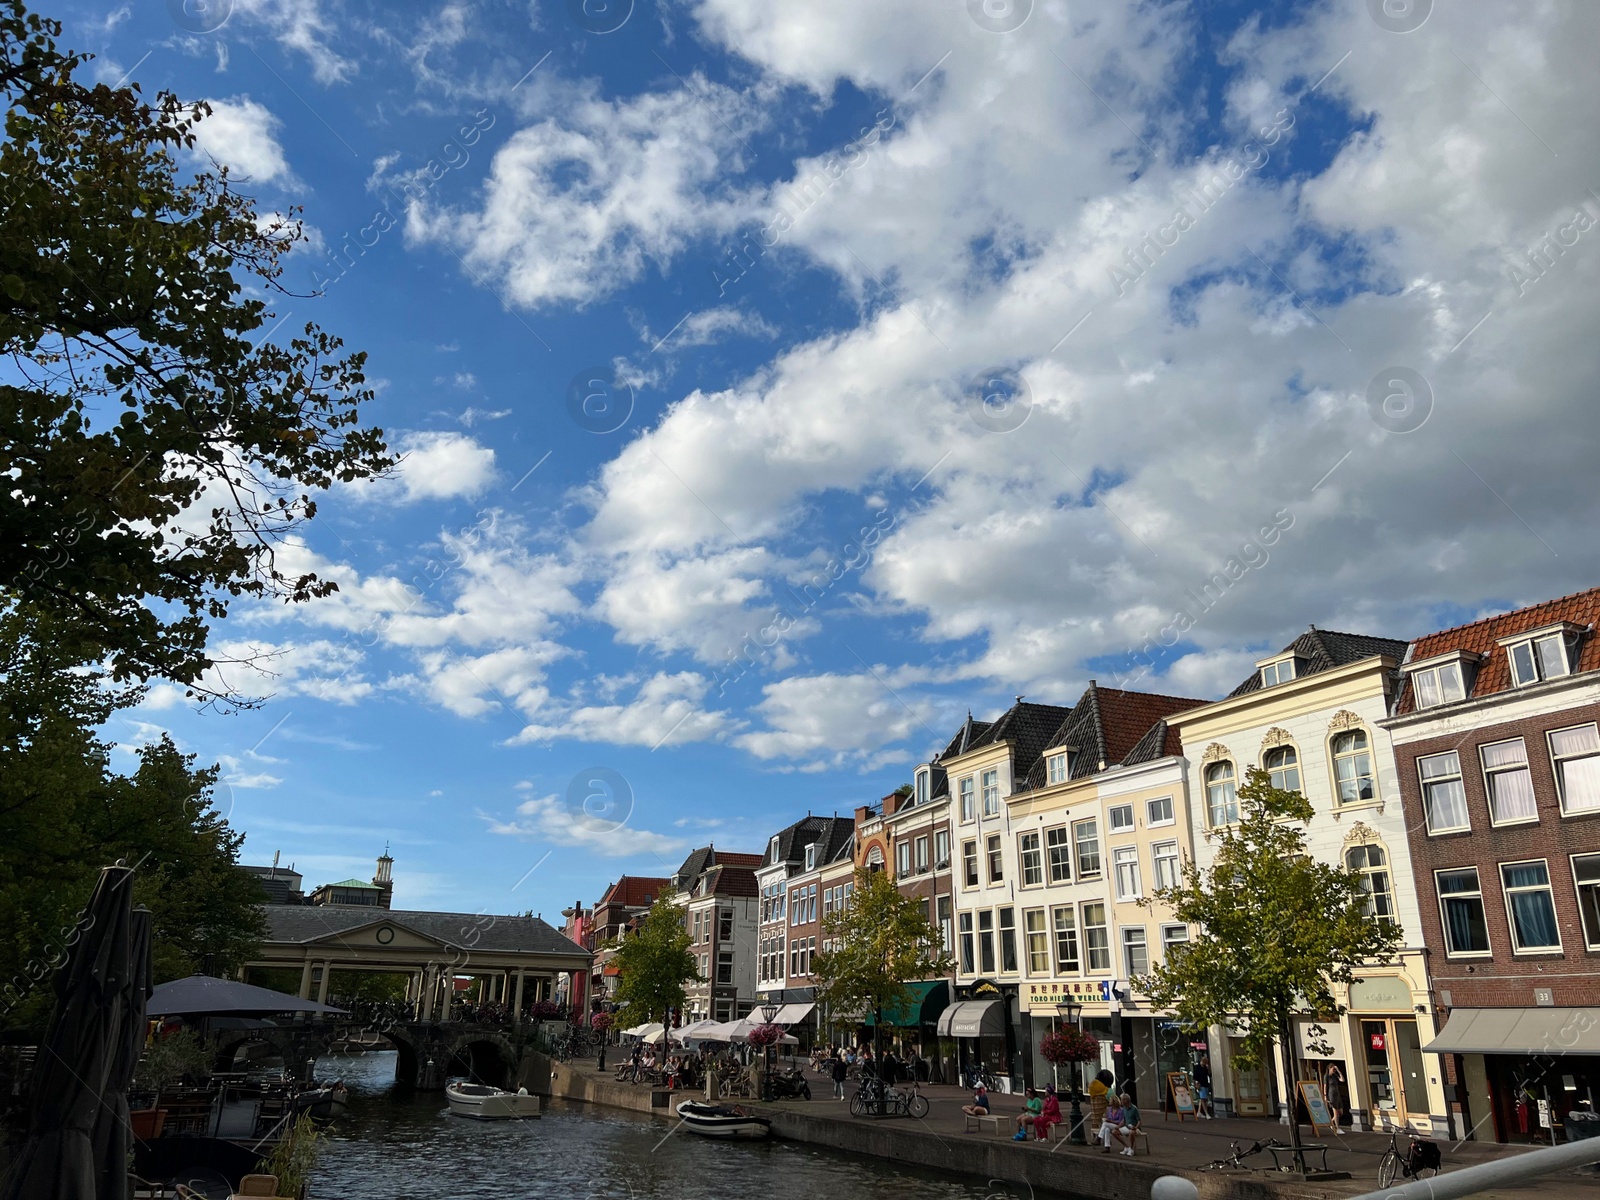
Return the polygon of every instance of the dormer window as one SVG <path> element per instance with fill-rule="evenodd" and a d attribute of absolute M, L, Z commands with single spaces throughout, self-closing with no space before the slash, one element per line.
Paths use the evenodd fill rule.
<path fill-rule="evenodd" d="M 1065 782 L 1070 778 L 1071 770 L 1070 752 L 1062 751 L 1047 756 L 1047 782 L 1051 785 Z"/>
<path fill-rule="evenodd" d="M 929 799 L 930 789 L 930 771 L 926 768 L 920 768 L 915 773 L 913 803 L 919 805 L 927 803 Z"/>
<path fill-rule="evenodd" d="M 1296 657 L 1291 656 L 1275 661 L 1260 665 L 1262 687 L 1270 687 L 1293 680 L 1298 676 Z"/>
<path fill-rule="evenodd" d="M 1536 630 L 1500 640 L 1499 644 L 1506 648 L 1514 684 L 1519 687 L 1574 673 L 1577 657 L 1579 627 L 1564 623 L 1560 625 Z"/>
<path fill-rule="evenodd" d="M 768 859 L 769 864 L 774 864 L 778 861 L 779 851 L 779 836 L 774 836 L 769 840 Z"/>
<path fill-rule="evenodd" d="M 1457 651 L 1401 666 L 1411 682 L 1416 706 L 1419 710 L 1431 708 L 1461 700 L 1470 692 L 1479 656 L 1467 652 Z"/>
<path fill-rule="evenodd" d="M 808 871 L 815 869 L 816 865 L 816 844 L 812 843 L 805 846 L 805 869 Z"/>

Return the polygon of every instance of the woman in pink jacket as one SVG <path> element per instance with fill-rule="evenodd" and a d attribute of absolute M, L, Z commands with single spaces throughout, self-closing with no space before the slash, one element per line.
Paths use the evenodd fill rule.
<path fill-rule="evenodd" d="M 1038 1140 L 1047 1140 L 1051 1127 L 1062 1122 L 1062 1115 L 1054 1084 L 1047 1086 L 1041 1113 L 1032 1121 L 1032 1127 Z"/>

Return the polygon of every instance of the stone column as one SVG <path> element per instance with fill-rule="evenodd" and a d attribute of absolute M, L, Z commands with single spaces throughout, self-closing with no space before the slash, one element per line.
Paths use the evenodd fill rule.
<path fill-rule="evenodd" d="M 318 989 L 317 1002 L 326 1003 L 332 969 L 332 964 L 325 961 L 322 965 L 322 973 Z"/>
<path fill-rule="evenodd" d="M 303 965 L 302 976 L 298 993 L 299 999 L 309 999 L 311 992 L 312 970 L 312 962 L 308 956 Z"/>
<path fill-rule="evenodd" d="M 514 1026 L 520 1027 L 522 1023 L 522 1013 L 524 1002 L 525 968 L 518 967 L 517 971 L 513 1015 Z"/>
<path fill-rule="evenodd" d="M 437 988 L 437 967 L 431 964 L 425 969 L 421 989 L 421 1005 L 420 1016 L 423 1021 L 428 1021 L 432 1019 Z"/>

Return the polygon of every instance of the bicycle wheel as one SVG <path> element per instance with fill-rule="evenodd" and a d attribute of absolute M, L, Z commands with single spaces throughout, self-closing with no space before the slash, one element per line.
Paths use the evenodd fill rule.
<path fill-rule="evenodd" d="M 1398 1175 L 1400 1167 L 1400 1157 L 1391 1147 L 1383 1156 L 1380 1162 L 1378 1177 L 1380 1188 L 1388 1188 L 1393 1185 Z"/>
<path fill-rule="evenodd" d="M 908 1110 L 911 1117 L 921 1119 L 927 1116 L 929 1109 L 929 1104 L 926 1098 L 917 1093 L 908 1100 Z"/>
<path fill-rule="evenodd" d="M 852 1116 L 862 1116 L 865 1108 L 862 1093 L 858 1092 L 851 1097 L 849 1109 Z"/>

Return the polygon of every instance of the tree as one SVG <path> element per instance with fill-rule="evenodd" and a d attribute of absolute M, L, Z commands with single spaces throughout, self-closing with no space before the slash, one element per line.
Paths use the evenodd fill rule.
<path fill-rule="evenodd" d="M 945 953 L 940 932 L 928 919 L 923 901 L 902 896 L 888 872 L 857 869 L 849 903 L 827 915 L 822 922 L 823 946 L 813 963 L 818 1000 L 834 1012 L 873 1013 L 875 1043 L 885 1009 L 908 1007 L 914 998 L 907 982 L 943 977 L 953 969 L 953 960 Z"/>
<path fill-rule="evenodd" d="M 690 936 L 684 925 L 683 911 L 664 896 L 657 900 L 641 922 L 637 931 L 615 943 L 615 954 L 611 961 L 619 970 L 616 1002 L 628 1005 L 630 1022 L 636 1014 L 640 1019 L 634 1024 L 655 1020 L 665 1021 L 671 1009 L 683 1007 L 686 997 L 684 983 L 701 980 L 694 957 L 690 952 Z"/>
<path fill-rule="evenodd" d="M 0 152 L 0 351 L 10 364 L 0 395 L 0 606 L 53 617 L 82 662 L 107 662 L 116 680 L 164 677 L 216 695 L 200 678 L 209 667 L 206 620 L 224 617 L 231 599 L 242 595 L 303 600 L 335 590 L 332 582 L 281 570 L 274 551 L 315 511 L 314 491 L 378 474 L 392 465 L 379 429 L 357 429 L 358 407 L 368 399 L 362 353 L 343 355 L 341 342 L 309 323 L 283 346 L 268 340 L 275 315 L 261 296 L 278 292 L 283 256 L 304 237 L 297 219 L 259 214 L 224 168 L 187 178 L 180 164 L 209 108 L 163 92 L 147 103 L 133 87 L 86 86 L 72 78 L 87 56 L 57 49 L 60 23 L 28 13 L 21 0 L 0 0 L 0 89 L 7 110 Z"/>
<path fill-rule="evenodd" d="M 1154 1007 L 1171 1009 L 1180 1022 L 1198 1027 L 1230 1023 L 1245 1029 L 1239 1060 L 1247 1067 L 1269 1061 L 1274 1038 L 1284 1045 L 1283 1083 L 1297 1170 L 1304 1171 L 1296 1108 L 1292 1018 L 1297 1011 L 1333 1016 L 1343 1012 L 1334 988 L 1347 988 L 1363 965 L 1383 962 L 1400 942 L 1398 926 L 1370 915 L 1370 898 L 1359 872 L 1316 861 L 1306 854 L 1305 826 L 1314 811 L 1302 793 L 1274 787 L 1267 771 L 1252 766 L 1238 792 L 1239 822 L 1218 830 L 1215 861 L 1205 873 L 1188 861 L 1177 886 L 1157 890 L 1149 901 L 1169 906 L 1176 918 L 1199 927 L 1199 935 L 1138 982 Z"/>

